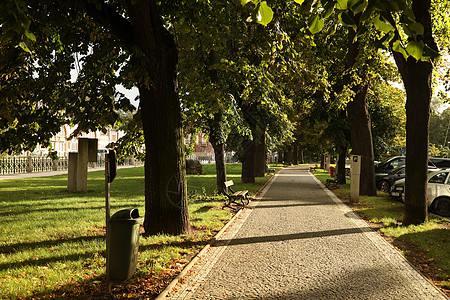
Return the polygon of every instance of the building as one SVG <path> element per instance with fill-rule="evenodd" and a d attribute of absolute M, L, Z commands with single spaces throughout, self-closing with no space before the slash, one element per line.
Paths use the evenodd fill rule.
<path fill-rule="evenodd" d="M 75 128 L 69 125 L 65 125 L 61 127 L 60 132 L 51 138 L 50 142 L 52 146 L 52 151 L 57 151 L 58 156 L 63 157 L 68 156 L 68 153 L 71 152 L 77 151 L 78 147 L 78 137 L 97 138 L 98 140 L 98 149 L 108 149 L 107 145 L 113 142 L 116 142 L 120 137 L 124 135 L 124 132 L 111 128 L 106 129 L 108 130 L 104 133 L 99 130 L 95 131 L 96 132 L 83 133 L 76 137 L 70 138 L 71 134 L 74 132 Z M 49 149 L 38 146 L 31 154 L 41 156 L 48 154 Z"/>

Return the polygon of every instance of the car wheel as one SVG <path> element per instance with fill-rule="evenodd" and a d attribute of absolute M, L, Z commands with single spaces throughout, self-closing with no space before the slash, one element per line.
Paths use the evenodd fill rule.
<path fill-rule="evenodd" d="M 434 212 L 439 215 L 445 217 L 450 217 L 450 199 L 448 198 L 439 198 L 434 201 Z"/>
<path fill-rule="evenodd" d="M 381 191 L 388 193 L 390 190 L 390 183 L 388 181 L 384 180 L 380 182 L 379 186 Z"/>

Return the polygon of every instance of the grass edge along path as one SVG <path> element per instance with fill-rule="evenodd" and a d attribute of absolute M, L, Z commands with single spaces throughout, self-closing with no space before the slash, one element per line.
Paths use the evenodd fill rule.
<path fill-rule="evenodd" d="M 189 208 L 191 223 L 193 230 L 190 235 L 174 236 L 159 235 L 140 239 L 138 266 L 134 276 L 126 282 L 114 284 L 112 294 L 106 294 L 105 290 L 104 187 L 104 171 L 88 173 L 88 193 L 70 193 L 66 191 L 67 175 L 37 178 L 4 180 L 0 181 L 0 287 L 0 299 L 151 299 L 156 297 L 164 288 L 233 216 L 235 212 L 222 208 L 226 197 L 214 195 L 216 182 L 214 165 L 203 165 L 204 175 L 188 175 Z M 117 176 L 111 186 L 111 214 L 123 208 L 136 207 L 142 216 L 144 211 L 144 172 L 141 168 L 119 169 Z M 273 175 L 256 179 L 256 184 L 240 184 L 241 165 L 236 164 L 227 165 L 227 177 L 235 182 L 236 190 L 247 189 L 253 196 Z"/>
<path fill-rule="evenodd" d="M 448 220 L 439 216 L 431 215 L 428 221 L 423 224 L 419 225 L 402 226 L 403 203 L 392 199 L 389 194 L 378 191 L 378 196 L 374 197 L 364 196 L 360 196 L 360 202 L 355 204 L 350 204 L 350 185 L 348 183 L 344 185 L 339 185 L 339 188 L 331 190 L 343 203 L 347 205 L 390 243 L 402 253 L 409 262 L 447 295 L 450 297 L 450 224 Z M 319 169 L 312 173 L 324 184 L 330 177 L 329 172 Z"/>

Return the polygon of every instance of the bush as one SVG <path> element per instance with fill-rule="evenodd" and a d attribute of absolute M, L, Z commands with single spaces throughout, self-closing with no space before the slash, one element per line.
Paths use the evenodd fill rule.
<path fill-rule="evenodd" d="M 196 159 L 187 159 L 186 162 L 186 170 L 187 174 L 199 175 L 203 174 L 203 171 L 201 163 Z"/>

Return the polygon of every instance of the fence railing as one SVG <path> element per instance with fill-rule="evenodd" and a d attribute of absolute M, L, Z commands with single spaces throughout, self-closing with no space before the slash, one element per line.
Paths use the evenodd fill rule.
<path fill-rule="evenodd" d="M 68 158 L 60 158 L 56 160 L 46 157 L 39 157 L 27 156 L 23 157 L 15 156 L 7 156 L 9 157 L 0 158 L 0 173 L 1 175 L 26 173 L 37 172 L 68 170 Z M 104 157 L 99 157 L 97 162 L 89 162 L 88 165 L 89 168 L 99 168 L 104 167 L 105 163 Z M 127 166 L 132 165 L 141 165 L 142 162 L 131 158 L 127 158 L 122 162 L 118 165 L 123 165 Z"/>

